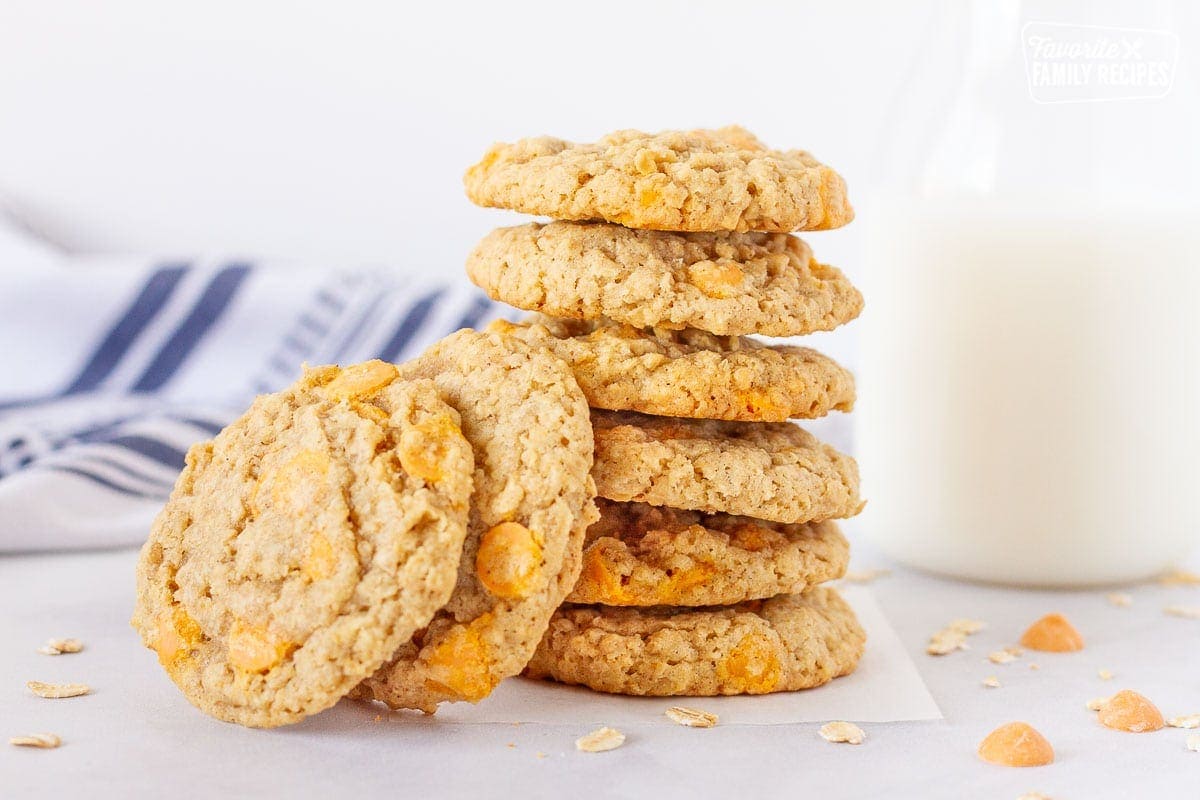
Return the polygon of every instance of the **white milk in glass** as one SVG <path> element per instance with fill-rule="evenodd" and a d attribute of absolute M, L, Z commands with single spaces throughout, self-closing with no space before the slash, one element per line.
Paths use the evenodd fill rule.
<path fill-rule="evenodd" d="M 857 445 L 868 503 L 861 524 L 880 548 L 904 562 L 966 578 L 1030 585 L 1083 585 L 1143 579 L 1175 564 L 1200 541 L 1200 217 L 1177 207 L 1108 206 L 1081 196 L 1060 196 L 1050 203 L 1044 199 L 927 201 L 901 197 L 860 208 L 865 241 L 863 287 L 868 304 L 862 316 Z"/>

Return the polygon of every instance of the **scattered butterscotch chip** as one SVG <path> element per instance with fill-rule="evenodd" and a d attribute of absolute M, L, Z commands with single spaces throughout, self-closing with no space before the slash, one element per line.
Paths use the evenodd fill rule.
<path fill-rule="evenodd" d="M 616 729 L 609 727 L 602 727 L 576 740 L 577 749 L 584 752 L 603 752 L 619 748 L 625 741 L 625 735 Z"/>
<path fill-rule="evenodd" d="M 863 570 L 849 570 L 844 573 L 842 580 L 853 583 L 869 583 L 879 578 L 889 576 L 892 570 L 884 568 L 871 568 Z"/>
<path fill-rule="evenodd" d="M 1117 607 L 1128 607 L 1132 605 L 1133 600 L 1131 595 L 1124 593 L 1111 593 L 1107 595 L 1107 599 L 1110 604 Z"/>
<path fill-rule="evenodd" d="M 686 707 L 674 706 L 667 709 L 664 713 L 671 720 L 683 726 L 701 728 L 712 728 L 718 723 L 718 716 L 701 710 Z"/>
<path fill-rule="evenodd" d="M 966 638 L 984 628 L 986 623 L 975 620 L 961 618 L 952 621 L 944 628 L 936 632 L 930 639 L 925 652 L 931 655 L 945 655 L 956 650 L 967 649 Z"/>
<path fill-rule="evenodd" d="M 34 694 L 40 697 L 54 699 L 67 698 L 85 695 L 90 692 L 90 687 L 83 683 L 52 684 L 39 681 L 28 681 L 26 685 Z"/>
<path fill-rule="evenodd" d="M 1167 719 L 1165 723 L 1168 727 L 1187 729 L 1193 729 L 1200 728 L 1200 714 L 1189 714 L 1191 715 L 1178 716 Z"/>
<path fill-rule="evenodd" d="M 1105 681 L 1110 680 L 1114 677 L 1113 673 L 1109 670 L 1105 669 L 1100 669 L 1097 674 L 1100 679 Z"/>
<path fill-rule="evenodd" d="M 1002 685 L 998 678 L 994 676 L 988 676 L 982 682 L 982 686 L 989 688 L 1000 688 Z"/>
<path fill-rule="evenodd" d="M 1165 723 L 1159 710 L 1147 698 L 1131 690 L 1122 690 L 1111 697 L 1099 710 L 1098 719 L 1100 723 L 1112 729 L 1130 732 L 1150 732 L 1163 728 Z"/>
<path fill-rule="evenodd" d="M 1168 586 L 1200 586 L 1200 574 L 1185 570 L 1178 569 L 1165 573 L 1157 578 L 1158 583 Z"/>
<path fill-rule="evenodd" d="M 1171 605 L 1164 608 L 1164 612 L 1168 615 L 1173 616 L 1191 619 L 1200 619 L 1200 606 L 1193 606 Z"/>
<path fill-rule="evenodd" d="M 1019 652 L 1014 652 L 1014 648 L 1008 648 L 993 652 L 988 655 L 988 660 L 996 664 L 1007 664 L 1017 659 Z"/>
<path fill-rule="evenodd" d="M 45 749 L 51 749 L 59 747 L 61 743 L 60 737 L 52 733 L 38 733 L 24 736 L 10 737 L 9 742 L 13 746 L 31 747 Z"/>
<path fill-rule="evenodd" d="M 858 726 L 846 721 L 833 721 L 822 726 L 819 731 L 819 735 L 828 742 L 835 743 L 846 743 L 854 745 L 862 744 L 867 734 Z"/>
<path fill-rule="evenodd" d="M 1194 752 L 1200 752 L 1200 734 L 1189 734 L 1186 738 L 1185 743 L 1188 750 Z"/>
<path fill-rule="evenodd" d="M 72 638 L 57 638 L 50 639 L 42 646 L 37 649 L 37 653 L 45 655 L 54 655 L 78 653 L 83 650 L 83 644 L 80 640 Z"/>
<path fill-rule="evenodd" d="M 1068 652 L 1082 650 L 1084 646 L 1083 637 L 1063 615 L 1058 613 L 1051 613 L 1034 622 L 1021 637 L 1020 644 L 1029 649 L 1050 652 Z"/>
<path fill-rule="evenodd" d="M 996 728 L 979 744 L 978 755 L 987 762 L 1003 766 L 1018 767 L 1040 766 L 1052 763 L 1054 759 L 1054 752 L 1052 746 L 1040 733 L 1026 722 L 1011 722 Z"/>
<path fill-rule="evenodd" d="M 1086 704 L 1086 708 L 1091 711 L 1097 712 L 1103 708 L 1108 703 L 1111 698 L 1110 696 L 1105 696 L 1103 697 L 1098 697 L 1088 700 Z"/>

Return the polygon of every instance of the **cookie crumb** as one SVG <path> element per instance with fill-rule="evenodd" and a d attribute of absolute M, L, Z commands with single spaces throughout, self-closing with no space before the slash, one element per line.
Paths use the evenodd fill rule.
<path fill-rule="evenodd" d="M 1020 644 L 1029 649 L 1048 652 L 1071 652 L 1081 650 L 1085 647 L 1083 637 L 1064 615 L 1057 613 L 1050 613 L 1037 620 L 1025 631 L 1020 640 Z"/>
<path fill-rule="evenodd" d="M 25 684 L 29 690 L 39 697 L 54 699 L 75 697 L 85 695 L 90 692 L 90 687 L 85 684 L 80 683 L 52 684 L 39 681 L 29 681 Z"/>
<path fill-rule="evenodd" d="M 60 737 L 52 733 L 39 733 L 30 735 L 11 737 L 9 740 L 10 745 L 25 747 L 31 747 L 43 749 L 51 749 L 59 747 L 61 743 Z"/>
<path fill-rule="evenodd" d="M 1191 714 L 1189 715 L 1177 716 L 1166 720 L 1165 724 L 1169 727 L 1185 729 L 1193 729 L 1200 728 L 1200 714 Z"/>
<path fill-rule="evenodd" d="M 988 660 L 995 664 L 1006 664 L 1016 660 L 1021 651 L 1014 652 L 1014 648 L 1006 648 L 1001 650 L 995 651 L 988 655 Z"/>
<path fill-rule="evenodd" d="M 879 578 L 889 576 L 892 570 L 885 568 L 870 568 L 862 570 L 849 570 L 842 576 L 842 580 L 852 583 L 869 583 Z"/>
<path fill-rule="evenodd" d="M 45 655 L 54 655 L 78 653 L 83 650 L 84 645 L 80 640 L 72 638 L 52 638 L 36 650 L 37 653 Z"/>
<path fill-rule="evenodd" d="M 373 721 L 375 723 L 380 723 L 382 720 L 382 715 L 378 714 L 374 716 Z"/>
<path fill-rule="evenodd" d="M 980 744 L 977 752 L 982 759 L 990 763 L 1003 766 L 1018 767 L 1042 766 L 1052 763 L 1054 759 L 1054 751 L 1049 742 L 1035 729 L 1027 723 L 1018 721 L 1005 724 L 992 731 Z"/>
<path fill-rule="evenodd" d="M 1100 669 L 1097 674 L 1099 679 L 1107 681 L 1112 679 L 1114 675 L 1110 670 L 1104 669 Z"/>
<path fill-rule="evenodd" d="M 1126 593 L 1111 593 L 1107 595 L 1107 599 L 1110 604 L 1116 607 L 1127 607 L 1131 606 L 1133 601 L 1132 596 Z"/>
<path fill-rule="evenodd" d="M 1188 750 L 1194 752 L 1200 752 L 1200 734 L 1189 734 L 1186 738 L 1185 743 Z"/>
<path fill-rule="evenodd" d="M 1167 615 L 1191 619 L 1200 619 L 1200 606 L 1193 606 L 1171 605 L 1164 608 L 1164 611 Z"/>
<path fill-rule="evenodd" d="M 1108 703 L 1111 698 L 1110 696 L 1106 696 L 1102 697 L 1098 697 L 1087 700 L 1086 707 L 1089 711 L 1098 712 Z"/>
<path fill-rule="evenodd" d="M 667 708 L 664 713 L 671 720 L 686 727 L 707 728 L 714 727 L 718 722 L 718 716 L 704 711 L 687 707 L 675 706 Z"/>
<path fill-rule="evenodd" d="M 945 655 L 954 651 L 969 649 L 966 640 L 967 636 L 974 634 L 985 627 L 985 623 L 975 620 L 961 618 L 952 621 L 945 627 L 932 635 L 926 649 L 927 653 L 931 655 Z"/>
<path fill-rule="evenodd" d="M 855 724 L 844 721 L 833 721 L 822 726 L 819 731 L 819 735 L 828 742 L 835 743 L 846 743 L 854 745 L 862 744 L 866 736 L 865 732 Z"/>
<path fill-rule="evenodd" d="M 1165 726 L 1162 715 L 1152 702 L 1138 693 L 1130 690 L 1122 690 L 1111 697 L 1099 709 L 1098 721 L 1111 729 L 1129 732 L 1148 732 L 1158 730 Z"/>
<path fill-rule="evenodd" d="M 515 742 L 507 742 L 506 747 L 510 749 L 514 749 L 517 747 L 516 746 Z"/>
<path fill-rule="evenodd" d="M 1167 586 L 1200 586 L 1200 573 L 1179 569 L 1162 574 L 1156 579 L 1159 584 Z"/>
<path fill-rule="evenodd" d="M 987 676 L 982 682 L 982 686 L 989 688 L 1001 688 L 1002 685 L 996 676 Z"/>
<path fill-rule="evenodd" d="M 615 749 L 623 745 L 626 739 L 625 735 L 618 730 L 610 727 L 602 727 L 576 740 L 576 749 L 585 752 L 603 752 Z"/>

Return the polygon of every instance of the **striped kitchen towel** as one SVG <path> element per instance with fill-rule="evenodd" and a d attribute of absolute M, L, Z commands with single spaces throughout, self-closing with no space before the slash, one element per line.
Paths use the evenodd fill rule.
<path fill-rule="evenodd" d="M 227 258 L 164 262 L 62 255 L 9 229 L 0 224 L 0 552 L 109 547 L 140 543 L 170 490 L 190 444 L 211 436 L 245 408 L 254 395 L 284 387 L 298 376 L 300 363 L 348 363 L 376 357 L 397 362 L 411 357 L 442 336 L 461 327 L 478 327 L 496 316 L 498 308 L 463 280 L 453 284 L 424 274 L 373 269 L 344 270 L 306 269 Z"/>

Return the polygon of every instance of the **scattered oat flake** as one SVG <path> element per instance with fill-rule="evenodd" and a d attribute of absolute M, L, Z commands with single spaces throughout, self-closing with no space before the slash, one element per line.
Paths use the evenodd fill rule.
<path fill-rule="evenodd" d="M 1109 670 L 1105 669 L 1100 669 L 1097 674 L 1100 679 L 1105 681 L 1110 680 L 1114 677 L 1113 673 Z"/>
<path fill-rule="evenodd" d="M 1191 619 L 1200 619 L 1200 606 L 1191 606 L 1171 605 L 1164 608 L 1164 612 L 1168 615 L 1173 616 Z"/>
<path fill-rule="evenodd" d="M 1188 750 L 1194 752 L 1200 752 L 1200 734 L 1189 734 L 1186 738 L 1185 743 Z"/>
<path fill-rule="evenodd" d="M 945 655 L 956 650 L 967 649 L 966 637 L 984 628 L 986 624 L 977 620 L 965 619 L 957 619 L 952 621 L 943 629 L 938 631 L 931 637 L 926 649 L 927 653 L 931 655 Z"/>
<path fill-rule="evenodd" d="M 827 741 L 833 743 L 846 743 L 854 745 L 862 744 L 866 736 L 865 732 L 855 724 L 844 721 L 833 721 L 822 726 L 819 731 L 819 735 Z"/>
<path fill-rule="evenodd" d="M 982 686 L 989 688 L 1000 688 L 1002 685 L 998 678 L 994 676 L 988 676 L 982 682 Z"/>
<path fill-rule="evenodd" d="M 585 752 L 603 752 L 615 749 L 624 744 L 626 736 L 618 730 L 610 727 L 602 727 L 576 740 L 576 749 Z"/>
<path fill-rule="evenodd" d="M 1200 714 L 1189 714 L 1191 715 L 1177 716 L 1166 720 L 1166 725 L 1173 728 L 1192 729 L 1200 728 Z"/>
<path fill-rule="evenodd" d="M 535 753 L 536 758 L 541 759 L 545 759 L 548 755 L 544 752 L 540 752 L 540 751 Z"/>
<path fill-rule="evenodd" d="M 29 690 L 40 697 L 54 699 L 67 698 L 85 695 L 90 692 L 90 687 L 83 683 L 52 684 L 39 681 L 28 681 L 26 685 Z"/>
<path fill-rule="evenodd" d="M 1040 665 L 1037 663 L 1030 663 L 1029 665 L 1029 669 L 1032 670 L 1040 670 Z"/>
<path fill-rule="evenodd" d="M 55 655 L 77 653 L 83 650 L 83 644 L 80 640 L 71 638 L 53 639 L 49 639 L 43 646 L 38 648 L 36 652 L 45 655 Z"/>
<path fill-rule="evenodd" d="M 988 660 L 996 664 L 1006 664 L 1016 660 L 1017 654 L 1010 649 L 1002 649 L 1004 650 L 994 651 L 988 655 Z"/>
<path fill-rule="evenodd" d="M 869 583 L 879 578 L 888 576 L 892 573 L 890 569 L 882 568 L 872 568 L 861 570 L 849 570 L 844 574 L 842 579 L 848 582 L 857 583 Z"/>
<path fill-rule="evenodd" d="M 60 737 L 52 733 L 39 733 L 23 736 L 11 737 L 9 740 L 10 745 L 46 749 L 50 749 L 57 748 L 61 743 Z"/>
<path fill-rule="evenodd" d="M 1098 697 L 1088 700 L 1085 707 L 1090 711 L 1097 712 L 1107 704 L 1111 698 L 1107 696 L 1103 697 Z"/>
<path fill-rule="evenodd" d="M 1053 800 L 1050 796 L 1037 792 L 1032 792 L 1021 795 L 1017 800 Z"/>
<path fill-rule="evenodd" d="M 1132 605 L 1133 600 L 1132 596 L 1126 593 L 1111 593 L 1107 595 L 1107 599 L 1110 604 L 1117 607 L 1128 607 Z"/>
<path fill-rule="evenodd" d="M 693 708 L 677 706 L 667 708 L 664 715 L 676 723 L 687 727 L 706 728 L 714 727 L 719 719 L 717 715 Z"/>
<path fill-rule="evenodd" d="M 960 631 L 968 635 L 976 633 L 986 628 L 986 623 L 982 621 L 965 618 L 959 618 L 952 621 L 947 627 L 950 629 Z"/>
<path fill-rule="evenodd" d="M 1200 586 L 1200 574 L 1185 570 L 1174 570 L 1157 577 L 1158 583 L 1168 586 Z"/>

